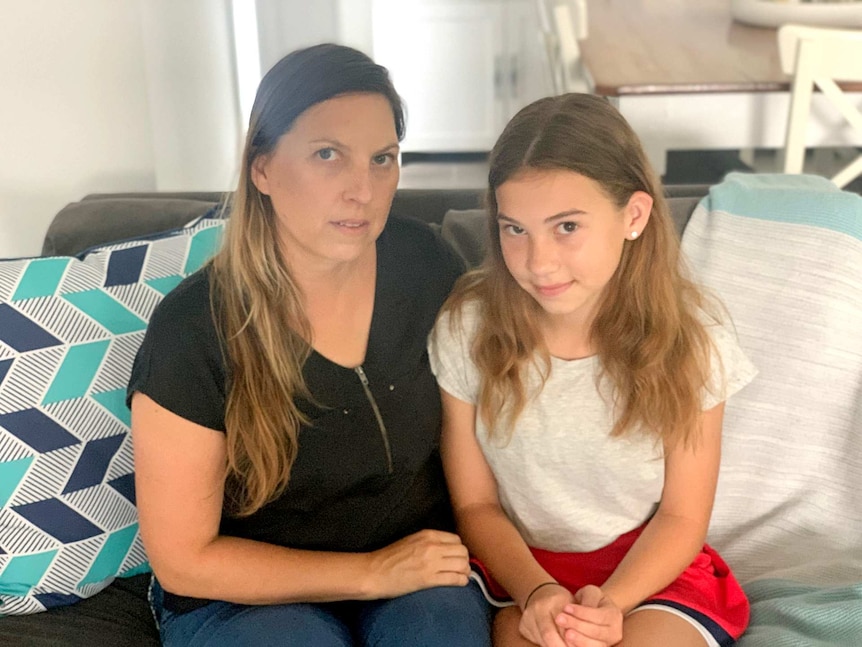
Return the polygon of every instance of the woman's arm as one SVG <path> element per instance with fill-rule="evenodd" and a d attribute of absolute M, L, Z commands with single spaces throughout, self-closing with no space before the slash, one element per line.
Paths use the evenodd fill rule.
<path fill-rule="evenodd" d="M 540 588 L 530 599 L 529 608 L 524 609 L 529 595 L 539 584 L 555 581 L 537 562 L 520 534 L 504 512 L 499 502 L 496 480 L 475 437 L 475 406 L 459 399 L 441 389 L 443 409 L 443 423 L 441 441 L 441 454 L 459 533 L 472 553 L 486 565 L 494 577 L 512 597 L 524 613 L 521 625 L 522 633 L 538 644 L 565 647 L 553 617 L 573 598 L 566 589 L 560 586 L 548 586 Z"/>
<path fill-rule="evenodd" d="M 247 604 L 262 604 L 386 598 L 437 585 L 466 585 L 468 569 L 466 549 L 455 534 L 426 530 L 407 537 L 383 549 L 370 553 L 344 553 L 296 550 L 256 541 L 219 535 L 226 470 L 225 434 L 197 425 L 170 412 L 139 391 L 132 400 L 132 429 L 134 445 L 137 502 L 142 537 L 152 568 L 166 590 L 179 595 Z"/>
<path fill-rule="evenodd" d="M 591 592 L 592 602 L 589 606 L 605 605 L 605 609 L 574 605 L 566 610 L 572 617 L 562 616 L 561 625 L 590 635 L 590 626 L 621 622 L 621 617 L 651 595 L 661 590 L 675 580 L 684 569 L 688 567 L 702 548 L 706 535 L 715 495 L 720 461 L 721 431 L 724 407 L 722 403 L 701 414 L 701 432 L 698 443 L 688 447 L 678 446 L 666 452 L 663 495 L 657 511 L 625 557 L 602 587 Z"/>

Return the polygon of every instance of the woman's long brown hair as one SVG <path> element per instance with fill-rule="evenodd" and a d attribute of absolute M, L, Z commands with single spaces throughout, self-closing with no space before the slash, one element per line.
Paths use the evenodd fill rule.
<path fill-rule="evenodd" d="M 227 354 L 228 388 L 225 416 L 227 447 L 227 506 L 237 516 L 249 516 L 285 491 L 297 453 L 298 429 L 307 420 L 298 406 L 299 401 L 314 401 L 303 379 L 303 366 L 310 353 L 311 330 L 303 305 L 303 297 L 278 249 L 277 218 L 268 196 L 259 192 L 251 179 L 254 161 L 273 152 L 281 136 L 289 131 L 298 116 L 312 106 L 341 94 L 363 92 L 382 94 L 391 104 L 398 139 L 404 136 L 403 108 L 385 69 L 357 50 L 327 43 L 294 52 L 280 60 L 262 79 L 252 110 L 237 189 L 233 197 L 224 246 L 211 262 L 211 298 L 217 326 Z"/>
<path fill-rule="evenodd" d="M 613 387 L 616 422 L 610 434 L 617 436 L 637 428 L 657 436 L 668 447 L 696 440 L 703 391 L 710 373 L 711 342 L 702 320 L 704 312 L 716 317 L 714 309 L 689 278 L 680 255 L 679 242 L 659 180 L 650 167 L 639 140 L 622 116 L 605 100 L 592 95 L 572 94 L 542 99 L 521 110 L 505 128 L 491 153 L 487 205 L 491 249 L 482 267 L 462 278 L 443 310 L 453 311 L 452 324 L 457 325 L 460 311 L 467 302 L 476 303 L 481 316 L 471 353 L 482 377 L 477 407 L 491 434 L 505 437 L 534 394 L 527 389 L 527 371 L 538 370 L 545 380 L 551 372 L 550 358 L 538 325 L 542 308 L 514 281 L 503 261 L 497 215 L 496 189 L 517 173 L 529 169 L 569 170 L 594 180 L 617 207 L 622 209 L 636 190 L 648 193 L 654 200 L 648 224 L 637 240 L 626 241 L 619 266 L 603 293 L 589 335 L 602 365 L 601 379 L 609 379 Z"/>

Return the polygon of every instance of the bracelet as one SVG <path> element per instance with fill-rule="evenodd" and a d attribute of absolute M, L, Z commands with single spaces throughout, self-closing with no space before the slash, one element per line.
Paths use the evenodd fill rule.
<path fill-rule="evenodd" d="M 538 585 L 530 592 L 525 601 L 523 608 L 526 610 L 530 600 L 535 593 L 540 589 L 546 586 L 553 585 L 562 587 L 562 585 L 555 581 L 547 581 Z"/>

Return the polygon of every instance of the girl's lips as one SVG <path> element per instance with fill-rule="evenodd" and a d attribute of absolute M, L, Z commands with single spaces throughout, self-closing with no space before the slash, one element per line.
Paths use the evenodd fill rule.
<path fill-rule="evenodd" d="M 565 283 L 561 283 L 550 285 L 539 286 L 539 285 L 534 286 L 537 293 L 542 296 L 547 297 L 554 297 L 566 291 L 571 286 L 572 282 L 567 282 Z"/>

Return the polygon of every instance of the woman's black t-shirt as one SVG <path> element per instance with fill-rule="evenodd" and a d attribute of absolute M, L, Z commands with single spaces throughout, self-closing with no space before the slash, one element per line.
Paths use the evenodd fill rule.
<path fill-rule="evenodd" d="M 452 530 L 453 522 L 438 452 L 441 415 L 439 392 L 428 363 L 426 341 L 438 311 L 464 267 L 458 255 L 425 223 L 392 217 L 378 239 L 376 293 L 366 356 L 360 371 L 335 364 L 313 351 L 302 369 L 307 386 L 319 406 L 298 403 L 311 417 L 311 425 L 299 428 L 298 451 L 286 493 L 250 516 L 238 518 L 223 513 L 220 533 L 301 549 L 354 552 L 374 550 L 424 528 Z M 134 363 L 127 394 L 139 391 L 180 417 L 222 432 L 229 376 L 211 308 L 209 271 L 205 268 L 184 280 L 155 310 Z M 178 613 L 201 605 L 203 601 L 166 594 L 165 607 Z"/>

